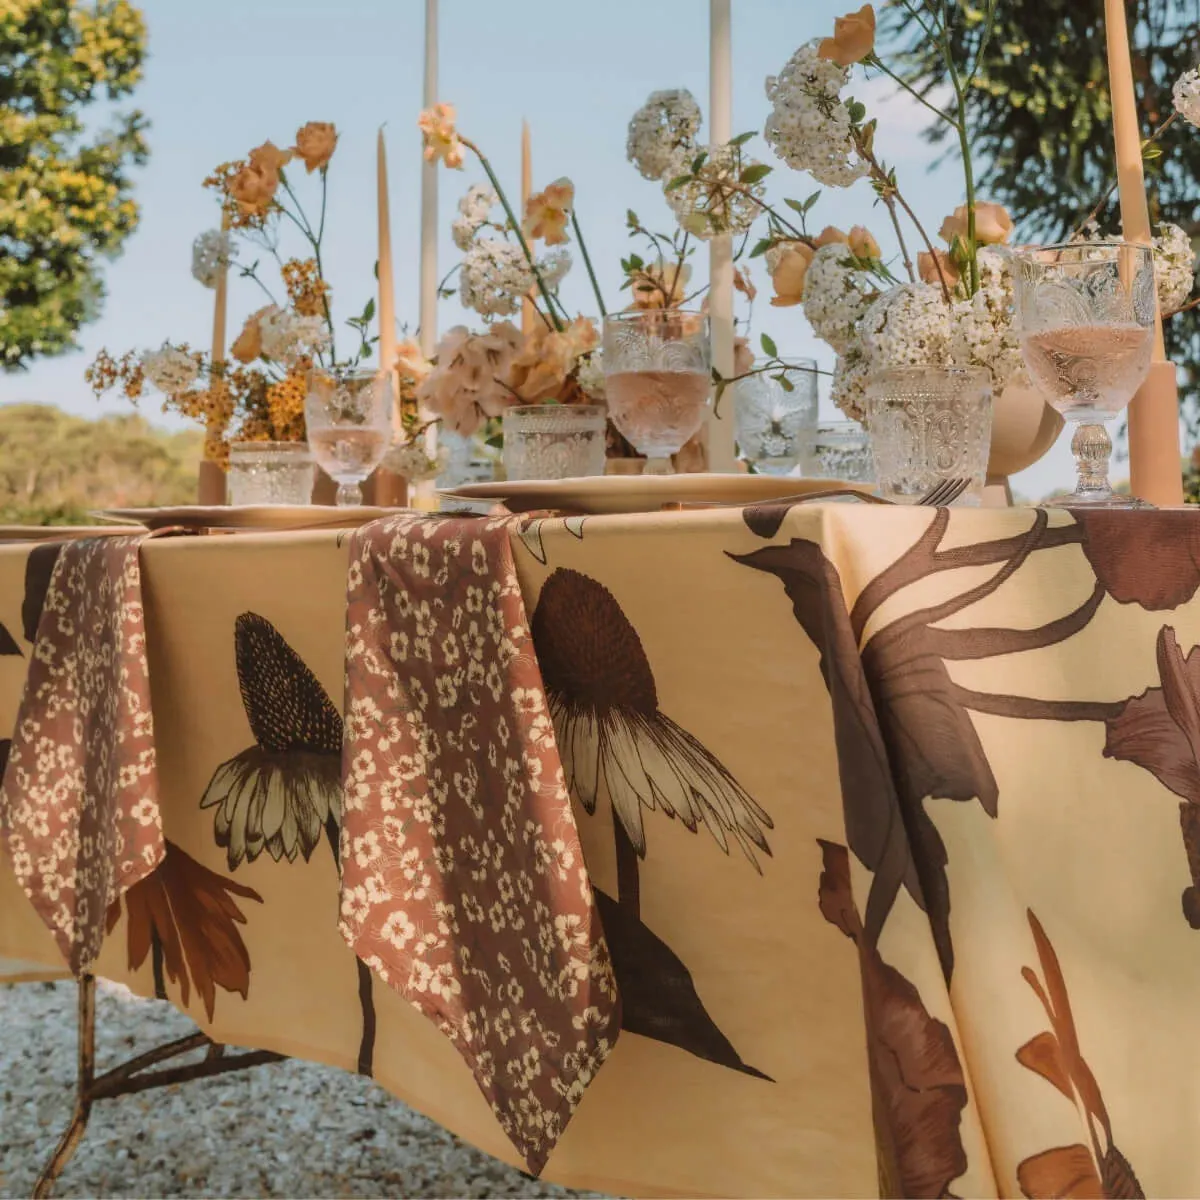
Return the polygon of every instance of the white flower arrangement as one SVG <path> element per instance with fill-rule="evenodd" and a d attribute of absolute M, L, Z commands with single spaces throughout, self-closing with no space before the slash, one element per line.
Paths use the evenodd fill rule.
<path fill-rule="evenodd" d="M 141 367 L 147 381 L 166 396 L 174 396 L 186 391 L 199 378 L 200 368 L 195 357 L 181 348 L 165 343 L 158 351 L 146 351 L 141 357 Z"/>
<path fill-rule="evenodd" d="M 220 230 L 211 230 L 200 233 L 193 243 L 192 254 L 192 276 L 205 287 L 211 289 L 215 288 L 221 273 L 235 259 L 232 238 L 228 232 Z"/>
<path fill-rule="evenodd" d="M 663 180 L 676 174 L 682 159 L 694 151 L 696 138 L 701 122 L 700 108 L 692 94 L 684 88 L 655 91 L 629 122 L 627 138 L 627 157 L 647 180 Z"/>

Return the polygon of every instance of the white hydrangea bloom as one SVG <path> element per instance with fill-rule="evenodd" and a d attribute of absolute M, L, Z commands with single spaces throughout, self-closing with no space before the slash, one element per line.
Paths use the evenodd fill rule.
<path fill-rule="evenodd" d="M 700 107 L 687 89 L 670 89 L 653 92 L 644 105 L 636 111 L 629 123 L 627 138 L 627 157 L 646 179 L 660 180 L 679 173 L 678 166 L 683 156 L 694 149 L 696 136 L 701 124 Z"/>
<path fill-rule="evenodd" d="M 980 366 L 989 368 L 998 387 L 1019 369 L 1022 363 L 1019 342 L 1014 326 L 1014 285 L 1007 255 L 986 248 L 979 251 L 977 259 L 980 276 L 980 289 L 972 299 L 959 299 L 953 304 L 950 351 L 953 362 L 962 366 Z"/>
<path fill-rule="evenodd" d="M 891 289 L 872 303 L 863 316 L 860 326 L 863 352 L 873 372 L 902 366 L 944 366 L 950 364 L 953 323 L 950 307 L 945 303 L 940 289 L 923 283 L 907 283 Z"/>
<path fill-rule="evenodd" d="M 447 457 L 444 450 L 439 449 L 437 456 L 431 456 L 428 452 L 422 437 L 390 448 L 384 460 L 384 464 L 387 469 L 413 483 L 436 478 L 446 466 Z"/>
<path fill-rule="evenodd" d="M 569 251 L 563 248 L 556 248 L 551 250 L 542 258 L 538 260 L 539 270 L 548 289 L 552 291 L 557 289 L 572 266 L 572 259 Z"/>
<path fill-rule="evenodd" d="M 234 258 L 232 238 L 228 232 L 220 230 L 209 230 L 199 235 L 192 244 L 192 276 L 205 287 L 211 289 L 216 287 L 222 268 L 227 267 Z"/>
<path fill-rule="evenodd" d="M 797 50 L 779 74 L 766 79 L 766 96 L 773 106 L 764 130 L 764 136 L 780 158 L 792 168 L 807 171 L 818 181 L 829 186 L 846 187 L 867 174 L 868 166 L 858 155 L 852 137 L 852 123 L 848 106 L 841 100 L 840 92 L 849 79 L 850 70 L 818 56 L 819 40 L 813 40 Z"/>
<path fill-rule="evenodd" d="M 871 372 L 870 365 L 859 351 L 853 349 L 846 355 L 839 355 L 836 361 L 831 388 L 831 399 L 838 409 L 849 419 L 862 422 L 866 414 L 866 388 Z"/>
<path fill-rule="evenodd" d="M 1185 303 L 1193 290 L 1195 275 L 1195 254 L 1189 237 L 1183 229 L 1174 224 L 1164 223 L 1158 226 L 1158 236 L 1154 238 L 1155 269 L 1160 309 L 1164 314 L 1175 311 Z"/>
<path fill-rule="evenodd" d="M 878 294 L 867 274 L 848 264 L 849 252 L 845 245 L 834 244 L 817 249 L 804 280 L 803 304 L 804 312 L 815 333 L 838 353 L 844 355 L 855 341 L 859 321 Z M 768 268 L 773 271 L 784 247 L 778 246 L 767 253 Z"/>
<path fill-rule="evenodd" d="M 1192 125 L 1200 127 L 1200 67 L 1186 72 L 1173 85 L 1173 100 L 1176 111 Z"/>
<path fill-rule="evenodd" d="M 519 245 L 499 239 L 480 239 L 473 243 L 464 256 L 460 278 L 460 298 L 463 304 L 484 316 L 511 315 L 519 309 L 522 297 L 535 285 L 535 278 Z"/>
<path fill-rule="evenodd" d="M 489 219 L 491 210 L 498 202 L 498 196 L 490 186 L 475 183 L 458 202 L 459 217 L 452 222 L 452 237 L 455 244 L 460 250 L 468 250 L 477 232 Z"/>
<path fill-rule="evenodd" d="M 606 396 L 602 351 L 598 348 L 579 360 L 576 379 L 580 387 L 591 400 L 604 403 Z"/>
<path fill-rule="evenodd" d="M 141 365 L 146 379 L 158 390 L 167 395 L 175 395 L 188 389 L 198 378 L 199 368 L 194 358 L 184 351 L 165 343 L 158 351 L 146 351 L 141 358 Z"/>
<path fill-rule="evenodd" d="M 302 316 L 288 310 L 278 310 L 264 314 L 260 322 L 263 355 L 278 362 L 288 362 L 306 353 L 313 354 L 324 352 L 330 348 L 330 334 L 325 320 L 318 316 Z"/>
<path fill-rule="evenodd" d="M 705 240 L 724 233 L 740 234 L 750 228 L 760 210 L 753 198 L 765 195 L 764 184 L 742 185 L 739 176 L 746 168 L 756 164 L 756 160 L 739 155 L 736 147 L 726 144 L 706 146 L 708 156 L 694 179 L 685 185 L 665 192 L 665 197 L 682 228 Z M 688 165 L 682 155 L 678 174 L 687 170 Z"/>

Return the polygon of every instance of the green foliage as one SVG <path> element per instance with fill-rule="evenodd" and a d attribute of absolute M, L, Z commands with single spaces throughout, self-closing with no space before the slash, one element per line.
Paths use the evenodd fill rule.
<path fill-rule="evenodd" d="M 0 406 L 0 524 L 90 524 L 89 511 L 107 507 L 194 503 L 198 468 L 203 446 L 203 434 L 194 430 L 175 434 L 156 429 L 138 415 L 108 416 L 93 420 L 72 416 L 50 405 L 19 404 Z"/>
<path fill-rule="evenodd" d="M 75 346 L 78 328 L 98 314 L 104 291 L 100 261 L 117 253 L 139 220 L 127 171 L 146 160 L 145 122 L 139 111 L 114 116 L 112 126 L 98 129 L 93 105 L 128 97 L 140 77 L 145 50 L 145 27 L 140 11 L 126 0 L 0 0 L 0 365 L 12 369 L 25 366 L 34 356 L 58 353 Z"/>
<path fill-rule="evenodd" d="M 968 125 L 976 155 L 980 197 L 1005 203 L 1017 221 L 1020 239 L 1058 241 L 1077 228 L 1116 177 L 1102 5 L 1071 0 L 1008 0 L 996 7 L 995 28 L 969 93 Z M 1128 0 L 1126 10 L 1133 43 L 1132 58 L 1143 137 L 1148 137 L 1173 111 L 1171 92 L 1174 81 L 1200 59 L 1200 33 L 1194 3 L 1177 0 Z M 1200 232 L 1195 200 L 1200 173 L 1200 132 L 1177 120 L 1160 139 L 1161 155 L 1149 155 L 1145 165 L 1153 221 L 1177 223 L 1194 239 Z M 1181 394 L 1192 429 L 1200 428 L 1200 312 L 1194 310 L 1174 317 L 1165 328 L 1169 356 L 1181 367 Z M 923 94 L 948 85 L 946 65 L 909 13 L 893 8 L 889 32 L 906 48 L 904 76 Z M 954 57 L 960 63 L 974 60 L 983 27 L 983 11 L 963 3 L 951 23 Z M 1115 194 L 1097 216 L 1106 233 L 1119 230 L 1119 213 Z M 947 128 L 941 124 L 926 131 L 931 142 L 944 142 Z"/>

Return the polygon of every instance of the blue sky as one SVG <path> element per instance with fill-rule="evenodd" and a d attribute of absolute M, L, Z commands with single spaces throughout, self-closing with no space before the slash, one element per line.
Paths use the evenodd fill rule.
<path fill-rule="evenodd" d="M 136 177 L 142 225 L 107 272 L 108 296 L 101 318 L 82 332 L 83 352 L 36 363 L 23 375 L 0 375 L 0 402 L 43 400 L 83 414 L 122 407 L 116 398 L 98 406 L 81 375 L 101 345 L 114 352 L 156 346 L 167 338 L 207 346 L 211 334 L 212 296 L 190 276 L 190 242 L 218 220 L 216 201 L 200 184 L 215 164 L 237 157 L 267 138 L 286 146 L 305 120 L 333 121 L 342 135 L 330 172 L 330 202 L 325 255 L 339 321 L 357 313 L 375 289 L 375 131 L 387 125 L 398 318 L 415 326 L 420 152 L 415 122 L 422 98 L 423 0 L 141 0 L 149 29 L 149 62 L 135 101 L 150 119 L 151 162 Z M 536 0 L 441 0 L 440 95 L 458 107 L 460 127 L 485 149 L 512 195 L 518 193 L 521 120 L 530 122 L 535 188 L 565 174 L 577 185 L 577 208 L 608 304 L 618 296 L 620 257 L 630 250 L 623 215 L 632 206 L 652 229 L 669 229 L 671 216 L 656 185 L 642 179 L 624 157 L 627 119 L 653 89 L 683 86 L 707 107 L 708 5 L 704 0 L 620 0 L 549 7 Z M 733 0 L 734 130 L 761 130 L 768 109 L 762 85 L 806 39 L 826 32 L 849 0 Z M 961 180 L 951 164 L 929 173 L 932 151 L 919 138 L 926 114 L 884 79 L 854 89 L 880 123 L 876 145 L 897 170 L 901 188 L 932 230 L 961 198 Z M 811 355 L 829 367 L 833 355 L 812 336 L 799 308 L 771 309 L 769 282 L 759 267 L 752 333 L 770 333 L 784 355 Z M 825 192 L 814 213 L 816 225 L 866 223 L 889 255 L 896 250 L 886 220 L 865 181 L 850 190 Z M 448 231 L 459 195 L 481 176 L 468 160 L 467 170 L 440 174 L 440 270 L 457 261 Z M 1035 497 L 1071 481 L 1070 456 L 1062 439 L 1053 452 L 1016 485 Z M 817 185 L 779 163 L 758 138 L 747 149 L 778 168 L 768 181 L 770 197 L 807 196 Z M 261 301 L 249 281 L 231 280 L 230 338 Z M 568 307 L 595 310 L 581 265 L 562 286 Z M 441 330 L 463 319 L 456 301 L 446 299 L 438 312 Z M 695 259 L 698 279 L 706 268 L 703 253 Z"/>

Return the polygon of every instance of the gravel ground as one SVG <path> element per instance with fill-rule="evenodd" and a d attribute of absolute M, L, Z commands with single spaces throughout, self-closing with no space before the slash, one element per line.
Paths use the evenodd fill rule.
<path fill-rule="evenodd" d="M 288 1061 L 225 1076 L 100 1102 L 95 1106 L 83 1142 L 58 1183 L 58 1196 L 363 1197 L 563 1197 L 591 1195 L 533 1181 L 463 1142 L 363 1078 L 318 1065 Z M 76 988 L 67 984 L 0 985 L 0 1196 L 29 1196 L 38 1171 L 70 1118 L 76 1055 Z M 97 1065 L 101 1070 L 147 1048 L 194 1031 L 192 1023 L 169 1004 L 138 999 L 119 986 L 100 984 L 97 1013 Z"/>

